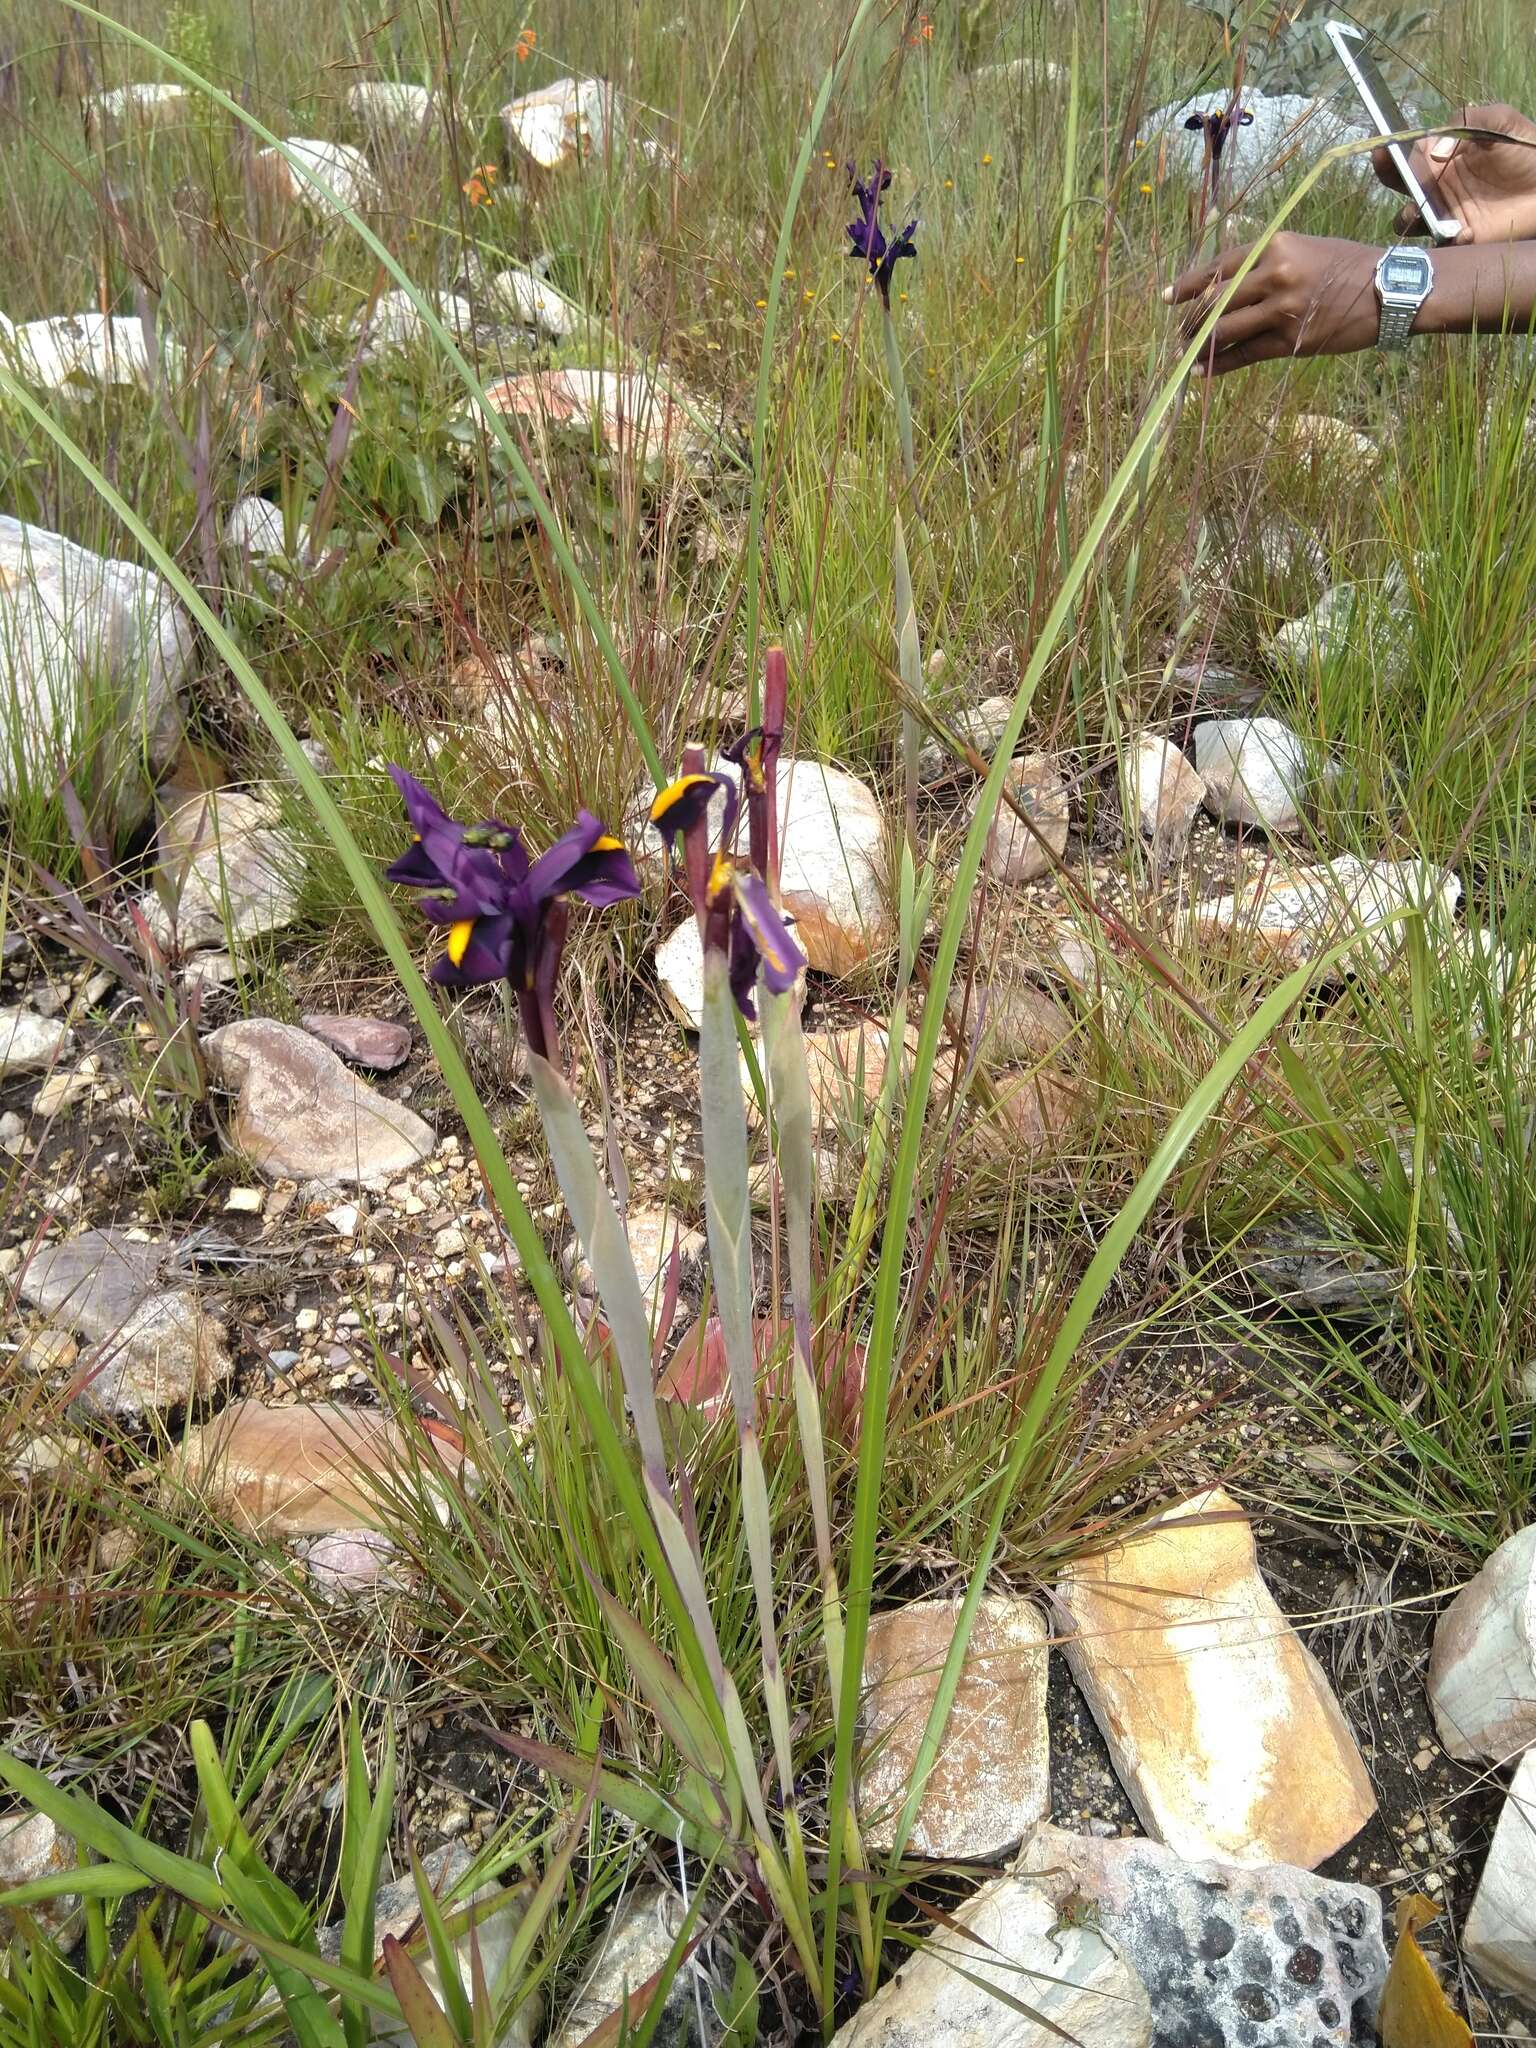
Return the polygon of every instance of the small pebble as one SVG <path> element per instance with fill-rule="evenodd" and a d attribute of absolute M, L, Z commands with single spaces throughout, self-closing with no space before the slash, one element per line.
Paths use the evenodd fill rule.
<path fill-rule="evenodd" d="M 236 1187 L 230 1191 L 224 1206 L 227 1213 L 261 1215 L 265 1200 L 265 1189 L 253 1187 Z"/>

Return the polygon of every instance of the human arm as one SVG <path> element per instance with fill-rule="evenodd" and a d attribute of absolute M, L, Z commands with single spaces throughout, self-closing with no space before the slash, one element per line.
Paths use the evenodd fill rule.
<path fill-rule="evenodd" d="M 1271 238 L 1218 322 L 1200 367 L 1217 376 L 1262 360 L 1356 352 L 1376 345 L 1381 311 L 1374 284 L 1381 249 L 1352 241 L 1281 233 Z M 1412 334 L 1455 333 L 1527 326 L 1536 310 L 1536 241 L 1442 248 L 1433 252 L 1434 286 L 1414 319 Z M 1248 249 L 1238 248 L 1186 272 L 1164 291 L 1164 300 L 1182 306 L 1184 333 L 1193 334 L 1211 303 L 1246 260 Z"/>
<path fill-rule="evenodd" d="M 1536 239 L 1536 124 L 1511 106 L 1496 104 L 1465 108 L 1456 126 L 1473 132 L 1461 135 L 1442 134 L 1414 143 L 1408 150 L 1410 167 L 1438 211 L 1461 222 L 1461 245 Z M 1381 181 L 1401 193 L 1404 183 L 1386 147 L 1373 151 L 1373 165 Z M 1400 235 L 1424 232 L 1417 206 L 1411 203 L 1401 209 L 1395 225 Z"/>

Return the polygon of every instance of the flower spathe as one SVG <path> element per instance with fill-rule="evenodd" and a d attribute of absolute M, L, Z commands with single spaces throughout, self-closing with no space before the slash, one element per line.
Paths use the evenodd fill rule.
<path fill-rule="evenodd" d="M 892 173 L 877 159 L 867 180 L 858 180 L 853 164 L 847 166 L 849 184 L 860 210 L 860 217 L 846 226 L 850 242 L 849 254 L 864 261 L 887 310 L 890 305 L 890 286 L 895 263 L 901 258 L 916 258 L 914 236 L 919 223 L 914 217 L 898 234 L 888 240 L 879 222 L 880 199 L 892 182 Z"/>
<path fill-rule="evenodd" d="M 424 785 L 398 767 L 389 770 L 403 798 L 414 842 L 387 870 L 387 880 L 423 891 L 418 906 L 429 921 L 447 926 L 447 946 L 430 971 L 432 981 L 458 989 L 507 979 L 513 984 L 531 1048 L 549 1059 L 554 1045 L 552 996 L 567 920 L 565 899 L 574 896 L 597 908 L 638 896 L 641 886 L 625 847 L 586 809 L 545 853 L 531 860 L 519 831 L 494 819 L 468 827 L 451 818 Z"/>

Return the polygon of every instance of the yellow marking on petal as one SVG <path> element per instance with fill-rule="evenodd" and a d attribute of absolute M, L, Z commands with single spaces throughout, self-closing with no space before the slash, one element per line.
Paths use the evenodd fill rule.
<path fill-rule="evenodd" d="M 593 843 L 591 850 L 595 852 L 624 851 L 621 840 L 610 835 L 600 835 Z"/>
<path fill-rule="evenodd" d="M 712 778 L 707 775 L 695 773 L 683 775 L 660 791 L 653 802 L 649 815 L 652 824 L 662 824 L 668 811 L 687 796 L 689 792 L 702 784 L 712 784 Z"/>
<path fill-rule="evenodd" d="M 461 965 L 472 938 L 474 930 L 474 920 L 464 920 L 454 923 L 450 928 L 447 944 L 447 954 L 451 963 L 456 967 Z"/>
<path fill-rule="evenodd" d="M 717 851 L 713 859 L 706 892 L 708 899 L 712 901 L 731 888 L 734 877 L 734 864 L 726 854 Z"/>

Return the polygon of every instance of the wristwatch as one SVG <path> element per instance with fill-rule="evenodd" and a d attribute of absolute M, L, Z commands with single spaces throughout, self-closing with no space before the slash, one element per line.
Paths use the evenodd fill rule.
<path fill-rule="evenodd" d="M 1434 275 L 1432 259 L 1425 250 L 1409 245 L 1395 245 L 1384 252 L 1375 270 L 1375 288 L 1381 307 L 1378 346 L 1383 351 L 1400 350 L 1406 346 L 1415 318 L 1433 289 Z"/>

